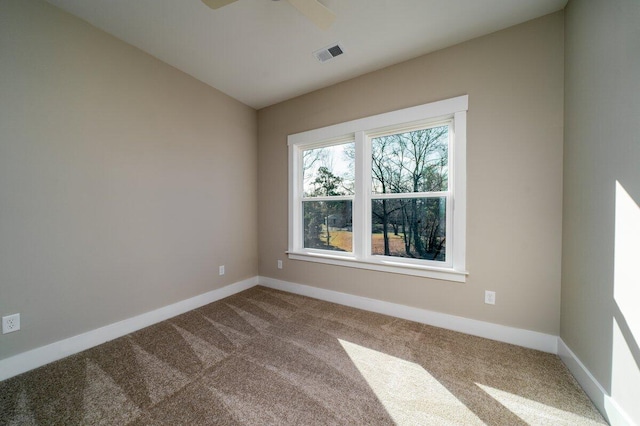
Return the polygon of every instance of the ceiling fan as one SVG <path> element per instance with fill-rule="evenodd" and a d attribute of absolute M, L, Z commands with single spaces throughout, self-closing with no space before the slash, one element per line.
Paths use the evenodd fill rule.
<path fill-rule="evenodd" d="M 334 21 L 336 17 L 335 13 L 322 4 L 317 0 L 288 0 L 295 8 L 321 29 L 325 30 L 329 28 Z M 213 9 L 218 9 L 238 0 L 201 0 L 204 4 Z"/>

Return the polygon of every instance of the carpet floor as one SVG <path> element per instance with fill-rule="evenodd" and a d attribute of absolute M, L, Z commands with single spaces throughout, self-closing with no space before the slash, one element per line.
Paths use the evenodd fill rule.
<path fill-rule="evenodd" d="M 607 424 L 557 356 L 545 353 L 261 287 L 256 287 L 0 383 L 0 425 L 102 424 L 168 425 L 393 425 L 586 425 Z"/>

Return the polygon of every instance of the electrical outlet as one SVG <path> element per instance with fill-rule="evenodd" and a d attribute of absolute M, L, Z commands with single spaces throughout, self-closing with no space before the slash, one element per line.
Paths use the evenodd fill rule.
<path fill-rule="evenodd" d="M 283 268 L 283 264 L 282 260 L 278 260 L 277 263 L 277 267 L 278 269 L 282 269 Z"/>
<path fill-rule="evenodd" d="M 220 276 L 225 275 L 225 267 L 226 266 L 222 265 L 220 266 L 219 267 L 219 274 Z"/>
<path fill-rule="evenodd" d="M 491 291 L 487 290 L 485 292 L 485 303 L 488 304 L 495 305 L 496 301 L 496 295 L 495 291 Z"/>
<path fill-rule="evenodd" d="M 16 314 L 10 315 L 2 317 L 2 334 L 6 334 L 20 330 L 20 314 L 18 313 Z"/>

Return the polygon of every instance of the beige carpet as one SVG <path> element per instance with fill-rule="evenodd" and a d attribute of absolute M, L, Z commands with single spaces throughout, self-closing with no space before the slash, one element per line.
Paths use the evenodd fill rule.
<path fill-rule="evenodd" d="M 238 425 L 379 425 L 393 424 L 416 425 L 494 424 L 499 425 L 588 425 L 606 424 L 557 356 L 256 286 L 252 289 L 0 383 L 0 425 L 150 424 L 189 425 L 209 424 Z"/>

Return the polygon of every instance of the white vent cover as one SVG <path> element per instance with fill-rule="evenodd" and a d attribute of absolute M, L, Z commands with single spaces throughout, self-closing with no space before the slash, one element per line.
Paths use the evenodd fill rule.
<path fill-rule="evenodd" d="M 326 62 L 344 53 L 344 49 L 341 44 L 337 43 L 331 45 L 313 52 L 313 54 L 316 58 L 316 59 L 322 63 Z"/>

